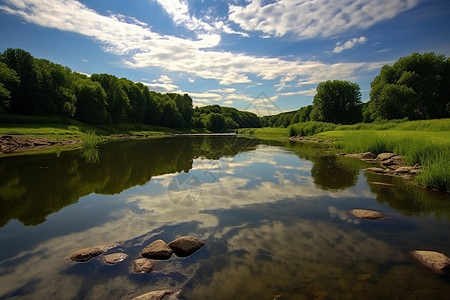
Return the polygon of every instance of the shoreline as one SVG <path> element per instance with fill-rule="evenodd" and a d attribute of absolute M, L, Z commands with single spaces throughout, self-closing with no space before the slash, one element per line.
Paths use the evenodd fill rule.
<path fill-rule="evenodd" d="M 415 176 L 423 170 L 421 166 L 417 165 L 411 166 L 406 164 L 401 156 L 394 153 L 381 153 L 377 155 L 371 152 L 366 152 L 362 153 L 338 153 L 337 155 L 361 160 L 370 163 L 379 165 L 380 166 L 363 169 L 367 171 L 379 174 L 401 178 L 410 182 L 419 187 L 426 189 L 445 193 L 449 193 L 449 191 L 441 191 L 433 187 L 424 185 L 419 183 L 415 180 Z M 335 149 L 333 140 L 320 139 L 298 136 L 294 136 L 289 138 L 290 141 L 300 143 L 309 143 L 322 144 L 326 149 L 331 147 Z"/>

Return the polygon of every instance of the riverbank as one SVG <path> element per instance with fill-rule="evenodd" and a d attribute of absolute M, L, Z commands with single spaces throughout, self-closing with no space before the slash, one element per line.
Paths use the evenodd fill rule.
<path fill-rule="evenodd" d="M 339 153 L 352 154 L 371 152 L 377 155 L 384 153 L 393 153 L 403 158 L 405 166 L 419 166 L 420 170 L 413 180 L 418 184 L 425 187 L 450 192 L 450 119 L 441 119 L 439 120 L 405 121 L 397 121 L 382 123 L 346 125 L 339 125 L 316 122 L 310 122 L 294 124 L 288 128 L 260 128 L 238 130 L 241 135 L 258 138 L 270 135 L 271 139 L 283 140 L 291 136 L 297 136 L 293 140 L 297 142 L 317 143 L 329 148 L 333 146 Z"/>

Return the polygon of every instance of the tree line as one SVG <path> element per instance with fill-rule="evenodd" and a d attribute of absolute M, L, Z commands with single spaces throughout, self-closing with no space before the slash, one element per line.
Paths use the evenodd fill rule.
<path fill-rule="evenodd" d="M 317 88 L 317 92 L 314 97 L 313 104 L 294 111 L 268 116 L 262 118 L 263 126 L 278 127 L 287 127 L 291 124 L 310 121 L 318 121 L 339 124 L 352 124 L 360 122 L 372 122 L 381 120 L 402 119 L 406 118 L 410 120 L 445 118 L 450 118 L 450 58 L 430 52 L 422 54 L 417 53 L 401 58 L 391 66 L 387 64 L 381 68 L 380 73 L 371 83 L 370 100 L 362 104 L 360 88 L 356 83 L 338 80 L 331 80 L 320 83 Z"/>
<path fill-rule="evenodd" d="M 42 59 L 37 59 L 25 50 L 9 48 L 0 54 L 0 113 L 46 116 L 62 116 L 75 119 L 88 124 L 108 124 L 129 123 L 155 125 L 173 128 L 202 128 L 215 132 L 238 128 L 267 126 L 274 127 L 285 127 L 295 123 L 311 121 L 319 121 L 340 124 L 351 124 L 362 122 L 407 118 L 411 120 L 421 119 L 450 118 L 450 58 L 432 53 L 414 53 L 410 56 L 401 58 L 391 66 L 386 64 L 371 83 L 370 100 L 366 103 L 362 103 L 359 85 L 350 81 L 330 80 L 319 83 L 313 104 L 293 111 L 271 116 L 259 117 L 253 113 L 216 105 L 194 108 L 191 97 L 187 94 L 168 93 L 164 94 L 151 91 L 144 84 L 107 74 L 94 74 L 90 76 L 74 72 L 70 68 Z"/>
<path fill-rule="evenodd" d="M 26 50 L 9 48 L 0 54 L 0 113 L 45 116 L 62 116 L 75 119 L 88 124 L 108 124 L 129 123 L 155 125 L 173 128 L 205 128 L 212 131 L 221 131 L 228 129 L 252 126 L 261 127 L 259 117 L 252 113 L 239 111 L 233 108 L 221 107 L 217 105 L 194 109 L 191 97 L 187 94 L 168 93 L 164 94 L 151 91 L 144 84 L 107 74 L 94 74 L 90 76 L 74 72 L 70 68 L 42 59 L 36 59 Z"/>

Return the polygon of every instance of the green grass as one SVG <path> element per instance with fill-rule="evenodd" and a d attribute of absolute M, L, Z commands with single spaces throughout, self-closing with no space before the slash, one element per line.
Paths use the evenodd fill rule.
<path fill-rule="evenodd" d="M 309 136 L 328 131 L 339 131 L 372 130 L 379 130 L 416 131 L 439 132 L 450 132 L 450 119 L 437 119 L 435 120 L 421 120 L 417 121 L 397 120 L 369 123 L 359 123 L 351 125 L 338 125 L 330 123 L 318 122 L 313 121 L 293 124 L 288 127 L 290 136 Z"/>
<path fill-rule="evenodd" d="M 450 138 L 449 131 L 437 131 L 435 132 L 429 131 L 394 130 L 358 130 L 352 131 L 344 130 L 323 132 L 314 136 L 324 139 L 330 139 L 336 141 L 336 146 L 348 153 L 371 152 L 377 154 L 385 152 L 391 152 L 403 156 L 406 163 L 410 165 L 419 164 L 423 167 L 422 172 L 415 178 L 418 182 L 426 186 L 436 188 L 442 191 L 450 191 Z"/>
<path fill-rule="evenodd" d="M 286 139 L 289 137 L 287 128 L 276 128 L 266 127 L 262 128 L 249 128 L 239 129 L 237 134 L 245 136 L 252 137 L 264 140 L 273 140 Z"/>

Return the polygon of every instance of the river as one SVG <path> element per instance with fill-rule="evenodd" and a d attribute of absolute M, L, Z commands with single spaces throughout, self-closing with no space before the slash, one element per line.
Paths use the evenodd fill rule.
<path fill-rule="evenodd" d="M 450 255 L 450 201 L 447 194 L 424 190 L 400 179 L 364 172 L 368 164 L 355 159 L 340 157 L 315 145 L 261 141 L 234 136 L 179 136 L 168 138 L 111 142 L 92 149 L 0 157 L 0 299 L 129 299 L 146 292 L 162 289 L 181 289 L 180 299 L 446 299 L 450 294 L 450 276 L 436 275 L 413 261 L 408 253 L 414 249 L 436 250 Z M 189 257 L 157 261 L 154 270 L 147 274 L 133 274 L 129 268 L 145 246 L 158 239 L 168 242 L 182 235 L 191 235 L 203 240 L 206 245 Z M 103 265 L 97 257 L 85 263 L 68 262 L 68 255 L 78 249 L 117 241 L 121 245 L 109 252 L 125 252 L 130 256 L 115 266 Z M 359 219 L 348 213 L 353 208 L 373 209 L 386 214 L 386 218 L 374 221 Z"/>

